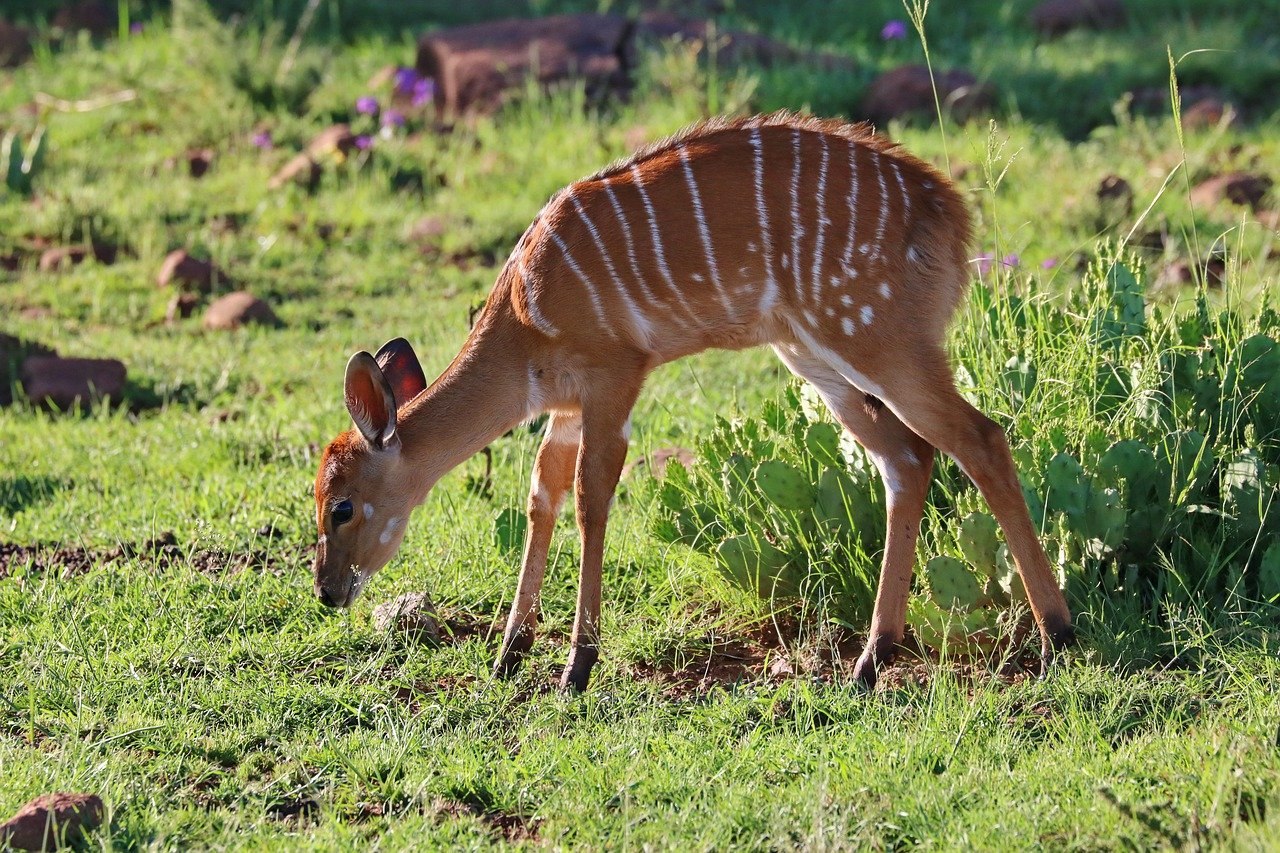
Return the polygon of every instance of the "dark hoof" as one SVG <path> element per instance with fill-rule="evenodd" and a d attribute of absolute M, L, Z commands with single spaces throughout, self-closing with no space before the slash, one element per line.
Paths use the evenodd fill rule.
<path fill-rule="evenodd" d="M 576 647 L 571 650 L 568 663 L 561 680 L 561 688 L 564 692 L 573 693 L 580 693 L 586 690 L 592 669 L 599 657 L 598 650 L 593 647 Z"/>
<path fill-rule="evenodd" d="M 494 678 L 508 678 L 518 671 L 533 642 L 533 631 L 528 628 L 517 633 L 515 637 L 509 642 L 505 642 L 493 669 Z"/>
<path fill-rule="evenodd" d="M 1069 622 L 1067 624 L 1056 628 L 1049 628 L 1042 638 L 1042 654 L 1039 678 L 1046 678 L 1057 662 L 1059 656 L 1058 653 L 1074 645 L 1076 641 L 1075 629 Z"/>
<path fill-rule="evenodd" d="M 890 638 L 881 637 L 875 640 L 870 640 L 856 664 L 853 672 L 855 681 L 865 688 L 871 690 L 876 686 L 878 679 L 878 671 L 891 663 L 896 655 L 896 642 Z"/>

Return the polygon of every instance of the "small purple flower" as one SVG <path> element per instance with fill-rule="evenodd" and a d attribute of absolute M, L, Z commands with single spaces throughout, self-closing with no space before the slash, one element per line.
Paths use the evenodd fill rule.
<path fill-rule="evenodd" d="M 414 91 L 416 85 L 420 79 L 416 69 L 409 67 L 398 67 L 395 72 L 394 77 L 394 87 L 397 94 L 404 95 L 411 95 Z"/>
<path fill-rule="evenodd" d="M 402 113 L 393 110 L 389 110 L 381 115 L 381 123 L 384 128 L 395 127 L 402 127 L 405 123 L 405 117 Z"/>
<path fill-rule="evenodd" d="M 134 22 L 130 24 L 129 31 L 131 34 L 136 35 L 143 33 L 143 24 L 140 22 Z"/>
<path fill-rule="evenodd" d="M 359 114 L 372 116 L 377 114 L 379 110 L 379 105 L 377 99 L 371 96 L 364 96 L 357 99 L 356 104 L 356 110 Z"/>
<path fill-rule="evenodd" d="M 977 264 L 980 276 L 985 276 L 990 272 L 994 258 L 993 254 L 984 252 L 972 260 Z"/>
<path fill-rule="evenodd" d="M 424 106 L 434 99 L 435 89 L 434 79 L 429 78 L 419 78 L 413 85 L 413 89 L 412 104 L 415 108 Z"/>
<path fill-rule="evenodd" d="M 274 144 L 271 132 L 267 129 L 254 134 L 252 138 L 252 144 L 259 149 L 268 150 L 272 148 Z"/>
<path fill-rule="evenodd" d="M 908 31 L 905 21 L 895 19 L 887 22 L 883 27 L 880 33 L 882 40 L 887 41 L 907 39 Z"/>
<path fill-rule="evenodd" d="M 1042 269 L 1048 270 L 1055 268 L 1058 264 L 1058 259 L 1051 257 L 1043 260 L 1040 265 Z"/>
<path fill-rule="evenodd" d="M 1010 254 L 1005 256 L 1002 261 L 1003 266 L 1010 268 L 1016 268 L 1020 266 L 1020 259 L 1019 255 L 1015 253 Z"/>
<path fill-rule="evenodd" d="M 362 151 L 370 149 L 373 144 L 373 138 L 369 135 L 359 135 L 355 138 L 354 143 L 356 148 Z"/>

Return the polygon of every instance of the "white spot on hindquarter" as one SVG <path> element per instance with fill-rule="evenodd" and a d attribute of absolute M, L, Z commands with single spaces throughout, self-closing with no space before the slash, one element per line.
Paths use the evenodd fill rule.
<path fill-rule="evenodd" d="M 758 247 L 753 241 L 749 241 L 747 245 L 748 251 L 754 253 L 758 252 Z"/>
<path fill-rule="evenodd" d="M 886 300 L 892 299 L 892 292 L 890 286 L 887 282 L 881 282 L 878 289 L 881 296 Z"/>
<path fill-rule="evenodd" d="M 873 320 L 873 308 L 869 305 L 864 305 L 861 309 L 860 314 L 861 320 L 864 325 L 870 325 Z"/>
<path fill-rule="evenodd" d="M 840 300 L 841 304 L 848 306 L 852 305 L 853 301 L 853 297 L 849 293 L 845 293 L 841 295 Z"/>
<path fill-rule="evenodd" d="M 372 518 L 374 514 L 374 508 L 372 504 L 368 503 L 363 503 L 362 509 L 364 516 L 366 520 Z"/>
<path fill-rule="evenodd" d="M 829 283 L 831 287 L 838 287 L 840 283 L 840 276 L 837 274 L 832 274 L 829 279 Z"/>
<path fill-rule="evenodd" d="M 853 336 L 855 331 L 855 325 L 853 319 L 848 316 L 842 318 L 841 323 L 843 331 L 846 336 Z"/>
<path fill-rule="evenodd" d="M 694 272 L 691 276 L 692 280 L 696 282 L 700 282 L 704 281 L 703 275 Z"/>
<path fill-rule="evenodd" d="M 835 308 L 829 305 L 824 308 L 824 313 L 829 317 L 834 317 L 836 313 Z"/>

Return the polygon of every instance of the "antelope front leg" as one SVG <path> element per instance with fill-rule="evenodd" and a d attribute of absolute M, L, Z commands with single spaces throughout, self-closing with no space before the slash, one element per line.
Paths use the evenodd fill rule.
<path fill-rule="evenodd" d="M 528 528 L 523 559 L 515 597 L 504 634 L 502 646 L 494 668 L 495 677 L 508 677 L 517 669 L 533 641 L 539 609 L 540 594 L 556 519 L 573 480 L 574 463 L 577 456 L 581 430 L 581 417 L 576 413 L 554 413 L 549 421 L 535 462 L 528 501 Z"/>
<path fill-rule="evenodd" d="M 583 433 L 577 468 L 577 518 L 581 535 L 581 568 L 576 612 L 568 661 L 561 683 L 562 689 L 581 691 L 586 688 L 592 669 L 598 658 L 602 571 L 607 516 L 626 456 L 630 430 L 629 415 L 633 394 L 625 401 L 625 408 L 615 401 L 608 408 L 594 411 L 584 408 Z"/>

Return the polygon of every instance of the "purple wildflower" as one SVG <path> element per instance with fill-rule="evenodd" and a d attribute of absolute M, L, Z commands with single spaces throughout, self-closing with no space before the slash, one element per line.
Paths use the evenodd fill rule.
<path fill-rule="evenodd" d="M 1015 253 L 1010 254 L 1005 256 L 1002 261 L 1003 266 L 1010 268 L 1016 268 L 1020 266 L 1020 259 L 1019 255 Z"/>
<path fill-rule="evenodd" d="M 140 22 L 134 22 L 130 24 L 129 31 L 131 34 L 136 35 L 143 33 L 143 24 Z"/>
<path fill-rule="evenodd" d="M 1058 259 L 1051 257 L 1044 259 L 1041 263 L 1041 268 L 1047 270 L 1055 268 L 1058 264 Z"/>
<path fill-rule="evenodd" d="M 384 128 L 393 127 L 402 127 L 405 123 L 405 117 L 402 113 L 393 110 L 389 110 L 381 115 L 381 123 Z"/>
<path fill-rule="evenodd" d="M 906 39 L 908 34 L 907 26 L 904 21 L 895 19 L 887 22 L 883 27 L 880 33 L 881 38 L 885 41 L 900 40 Z"/>
<path fill-rule="evenodd" d="M 976 257 L 973 262 L 977 264 L 980 276 L 985 276 L 990 272 L 994 258 L 993 254 L 984 252 Z"/>
<path fill-rule="evenodd" d="M 379 110 L 379 105 L 377 99 L 371 96 L 364 96 L 357 99 L 356 104 L 356 111 L 361 114 L 366 115 L 376 115 Z"/>
<path fill-rule="evenodd" d="M 273 148 L 273 139 L 270 130 L 263 130 L 254 134 L 252 138 L 252 144 L 259 149 L 267 150 Z"/>
<path fill-rule="evenodd" d="M 355 138 L 354 143 L 356 148 L 362 151 L 370 149 L 373 144 L 373 138 L 369 135 L 359 135 Z"/>
<path fill-rule="evenodd" d="M 434 79 L 427 77 L 425 78 L 419 78 L 413 85 L 412 105 L 415 107 L 421 107 L 434 100 L 435 88 Z"/>
<path fill-rule="evenodd" d="M 414 91 L 417 84 L 420 79 L 416 69 L 409 67 L 398 67 L 395 72 L 394 77 L 394 87 L 397 94 L 404 95 L 411 95 Z"/>

